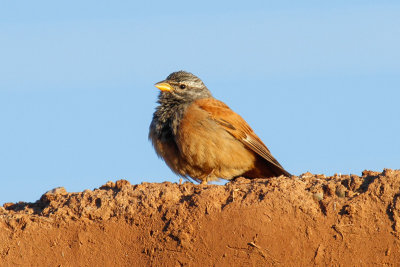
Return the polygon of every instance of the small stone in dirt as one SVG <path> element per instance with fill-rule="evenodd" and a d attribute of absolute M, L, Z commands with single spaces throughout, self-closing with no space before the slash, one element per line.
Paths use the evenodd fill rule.
<path fill-rule="evenodd" d="M 313 174 L 309 172 L 305 172 L 307 173 L 304 173 L 299 176 L 301 179 L 308 178 L 313 176 Z"/>
<path fill-rule="evenodd" d="M 100 187 L 100 189 L 106 189 L 113 188 L 115 187 L 115 183 L 111 181 L 108 181 L 108 182 Z"/>
<path fill-rule="evenodd" d="M 116 180 L 115 187 L 120 190 L 124 187 L 127 187 L 132 185 L 129 182 L 129 181 L 122 179 L 117 181 Z"/>
<path fill-rule="evenodd" d="M 335 191 L 335 193 L 337 196 L 342 198 L 345 197 L 345 187 L 343 185 L 339 185 L 339 187 L 338 185 Z"/>
<path fill-rule="evenodd" d="M 64 187 L 59 187 L 52 189 L 46 192 L 45 195 L 48 194 L 61 194 L 63 195 L 68 194 L 68 193 Z"/>
<path fill-rule="evenodd" d="M 370 176 L 377 176 L 381 173 L 379 172 L 368 170 L 364 170 L 363 172 L 362 170 L 362 175 L 363 177 Z"/>
<path fill-rule="evenodd" d="M 7 208 L 12 206 L 16 203 L 8 202 L 6 203 L 4 203 L 3 206 L 6 210 Z"/>
<path fill-rule="evenodd" d="M 313 194 L 313 198 L 317 200 L 318 201 L 322 200 L 323 198 L 323 192 L 317 192 Z"/>

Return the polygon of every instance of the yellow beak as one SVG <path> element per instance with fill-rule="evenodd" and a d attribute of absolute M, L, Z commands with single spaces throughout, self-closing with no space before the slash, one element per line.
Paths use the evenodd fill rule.
<path fill-rule="evenodd" d="M 172 86 L 169 84 L 165 82 L 158 82 L 160 83 L 156 83 L 155 86 L 156 87 L 160 90 L 162 91 L 166 91 L 169 92 L 173 90 Z"/>

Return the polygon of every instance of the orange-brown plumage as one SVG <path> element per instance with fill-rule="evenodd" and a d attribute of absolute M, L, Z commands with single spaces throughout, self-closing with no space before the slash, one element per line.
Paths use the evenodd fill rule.
<path fill-rule="evenodd" d="M 157 153 L 175 173 L 184 177 L 190 177 L 199 182 L 205 183 L 220 178 L 229 180 L 241 176 L 248 178 L 272 177 L 282 175 L 291 176 L 273 156 L 265 145 L 241 116 L 234 112 L 224 103 L 214 98 L 199 78 L 189 73 L 180 71 L 172 74 L 164 81 L 157 84 L 161 84 L 162 90 L 159 99 L 160 105 L 155 112 L 150 129 L 149 137 L 152 142 Z"/>

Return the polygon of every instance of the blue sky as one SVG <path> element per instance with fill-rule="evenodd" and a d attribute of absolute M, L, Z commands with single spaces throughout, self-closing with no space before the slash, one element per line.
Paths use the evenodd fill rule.
<path fill-rule="evenodd" d="M 136 3 L 132 1 L 3 1 L 0 5 L 0 128 L 0 202 L 34 201 L 47 190 L 63 185 L 70 192 L 99 187 L 108 180 L 127 179 L 132 183 L 170 181 L 175 182 L 179 180 L 156 155 L 147 139 L 148 130 L 158 93 L 153 84 L 163 79 L 171 72 L 183 69 L 198 75 L 218 99 L 222 100 L 245 118 L 283 166 L 290 172 L 297 175 L 307 171 L 331 175 L 335 173 L 360 173 L 365 169 L 400 168 L 400 15 L 400 4 L 396 1 L 336 1 L 332 3 L 317 1 L 253 1 L 245 4 L 241 1 L 202 1 L 198 3 L 179 1 Z"/>

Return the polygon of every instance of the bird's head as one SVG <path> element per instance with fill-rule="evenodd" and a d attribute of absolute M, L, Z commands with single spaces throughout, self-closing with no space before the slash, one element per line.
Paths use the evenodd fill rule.
<path fill-rule="evenodd" d="M 192 102 L 198 99 L 212 97 L 211 93 L 201 80 L 201 79 L 191 73 L 184 71 L 178 71 L 172 73 L 164 80 L 155 84 L 155 86 L 161 91 L 160 98 L 174 99 L 180 102 Z"/>

